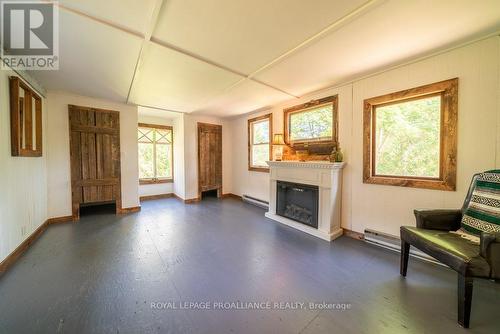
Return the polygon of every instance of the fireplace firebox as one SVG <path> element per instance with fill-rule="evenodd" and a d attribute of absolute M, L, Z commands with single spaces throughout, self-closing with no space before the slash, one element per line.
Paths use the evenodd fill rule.
<path fill-rule="evenodd" d="M 276 214 L 293 220 L 318 229 L 318 202 L 319 194 L 317 186 L 294 183 L 282 181 L 277 181 L 277 191 Z"/>

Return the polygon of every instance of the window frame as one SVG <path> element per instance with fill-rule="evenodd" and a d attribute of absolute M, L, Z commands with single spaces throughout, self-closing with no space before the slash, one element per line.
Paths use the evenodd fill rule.
<path fill-rule="evenodd" d="M 392 93 L 364 100 L 363 141 L 363 182 L 369 184 L 376 184 L 419 188 L 452 191 L 456 190 L 457 129 L 458 107 L 458 78 L 447 80 Z M 439 177 L 426 177 L 383 175 L 376 174 L 376 149 L 376 108 L 428 98 L 441 95 L 440 136 L 439 169 Z"/>
<path fill-rule="evenodd" d="M 296 150 L 307 150 L 311 153 L 316 154 L 330 154 L 333 148 L 338 145 L 338 95 L 334 95 L 323 98 L 309 101 L 309 102 L 284 109 L 284 139 L 286 144 Z M 327 104 L 332 104 L 332 138 L 330 139 L 319 140 L 315 139 L 297 140 L 292 142 L 290 139 L 290 118 L 292 114 L 306 112 L 310 109 L 318 107 Z"/>
<path fill-rule="evenodd" d="M 252 118 L 247 120 L 248 140 L 248 170 L 250 171 L 265 172 L 269 172 L 269 166 L 265 167 L 266 166 L 258 166 L 252 165 L 252 147 L 255 145 L 264 145 L 267 143 L 257 144 L 253 144 L 253 124 L 267 120 L 269 123 L 269 160 L 272 160 L 272 142 L 273 132 L 272 113 Z"/>
<path fill-rule="evenodd" d="M 139 184 L 142 185 L 152 184 L 173 183 L 174 181 L 174 134 L 173 127 L 166 125 L 160 125 L 144 123 L 138 123 L 138 128 L 150 128 L 156 130 L 170 130 L 172 135 L 172 139 L 170 144 L 166 144 L 171 146 L 171 177 L 163 178 L 156 178 L 158 177 L 150 178 L 139 178 Z M 154 154 L 154 167 L 155 165 L 154 172 L 156 176 L 156 154 Z M 156 139 L 153 143 L 153 152 L 156 152 Z"/>
<path fill-rule="evenodd" d="M 18 157 L 43 157 L 43 133 L 42 98 L 26 83 L 17 76 L 10 76 L 9 81 L 11 136 L 11 156 Z M 22 89 L 24 96 L 19 97 Z"/>

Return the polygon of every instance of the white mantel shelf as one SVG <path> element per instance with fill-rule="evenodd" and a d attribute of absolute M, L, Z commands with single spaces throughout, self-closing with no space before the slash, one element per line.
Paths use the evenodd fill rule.
<path fill-rule="evenodd" d="M 281 167 L 288 168 L 292 167 L 299 168 L 308 168 L 331 169 L 341 169 L 345 167 L 346 162 L 335 162 L 335 163 L 324 161 L 304 161 L 306 162 L 298 161 L 267 161 L 267 164 L 271 167 Z"/>
<path fill-rule="evenodd" d="M 325 161 L 309 161 L 305 162 L 295 161 L 268 161 L 267 163 L 270 167 L 270 194 L 269 211 L 264 215 L 267 217 L 281 223 L 325 240 L 331 241 L 342 235 L 342 230 L 340 220 L 341 197 L 342 181 L 342 171 L 347 163 L 333 163 Z M 317 186 L 319 190 L 318 223 L 317 229 L 282 216 L 276 213 L 277 181 L 284 181 Z"/>

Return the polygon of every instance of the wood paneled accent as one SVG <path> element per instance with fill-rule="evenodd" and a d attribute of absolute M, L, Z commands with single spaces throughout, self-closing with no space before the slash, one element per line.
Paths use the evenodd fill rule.
<path fill-rule="evenodd" d="M 42 125 L 42 101 L 40 96 L 36 93 L 25 83 L 19 77 L 13 76 L 9 78 L 10 92 L 10 108 L 11 130 L 11 155 L 23 157 L 41 157 L 43 149 Z"/>
<path fill-rule="evenodd" d="M 363 146 L 363 183 L 388 185 L 443 190 L 452 191 L 456 191 L 457 147 L 458 97 L 458 78 L 447 80 L 380 96 L 368 99 L 364 101 Z M 436 95 L 441 95 L 440 162 L 440 173 L 439 178 L 406 177 L 394 176 L 383 176 L 375 175 L 374 141 L 375 129 L 374 112 L 377 106 L 404 102 Z"/>
<path fill-rule="evenodd" d="M 338 145 L 338 95 L 334 95 L 323 98 L 309 101 L 309 102 L 284 109 L 284 135 L 285 143 L 293 148 L 289 154 L 294 154 L 294 150 L 308 150 L 311 155 L 329 155 L 334 147 Z M 331 103 L 332 107 L 333 140 L 313 141 L 295 142 L 291 145 L 289 137 L 289 130 L 290 128 L 289 123 L 291 114 L 313 107 L 323 105 L 323 104 Z"/>
<path fill-rule="evenodd" d="M 198 123 L 198 197 L 201 198 L 201 193 L 210 190 L 217 190 L 219 198 L 222 194 L 222 126 L 213 124 L 202 123 Z"/>
<path fill-rule="evenodd" d="M 273 127 L 273 122 L 272 113 L 253 118 L 247 121 L 248 145 L 248 170 L 251 171 L 265 172 L 269 173 L 269 167 L 258 167 L 252 166 L 252 157 L 251 153 L 252 145 L 252 124 L 259 121 L 267 119 L 269 120 L 269 160 L 272 160 L 272 149 Z"/>
<path fill-rule="evenodd" d="M 97 203 L 115 201 L 118 214 L 121 209 L 121 181 L 120 158 L 120 131 L 119 112 L 116 111 L 69 105 L 70 143 L 71 166 L 72 204 L 73 218 L 78 220 L 80 204 Z"/>

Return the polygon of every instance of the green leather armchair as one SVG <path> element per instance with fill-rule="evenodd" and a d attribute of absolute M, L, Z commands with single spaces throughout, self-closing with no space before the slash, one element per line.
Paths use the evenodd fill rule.
<path fill-rule="evenodd" d="M 487 233 L 483 232 L 480 236 L 480 245 L 451 232 L 460 229 L 463 212 L 467 208 L 476 184 L 478 173 L 473 178 L 466 198 L 461 210 L 415 210 L 416 227 L 404 226 L 400 227 L 401 245 L 401 253 L 400 274 L 405 278 L 407 271 L 410 246 L 415 247 L 458 272 L 458 323 L 465 328 L 469 327 L 473 286 L 473 278 L 500 279 L 500 233 Z"/>

